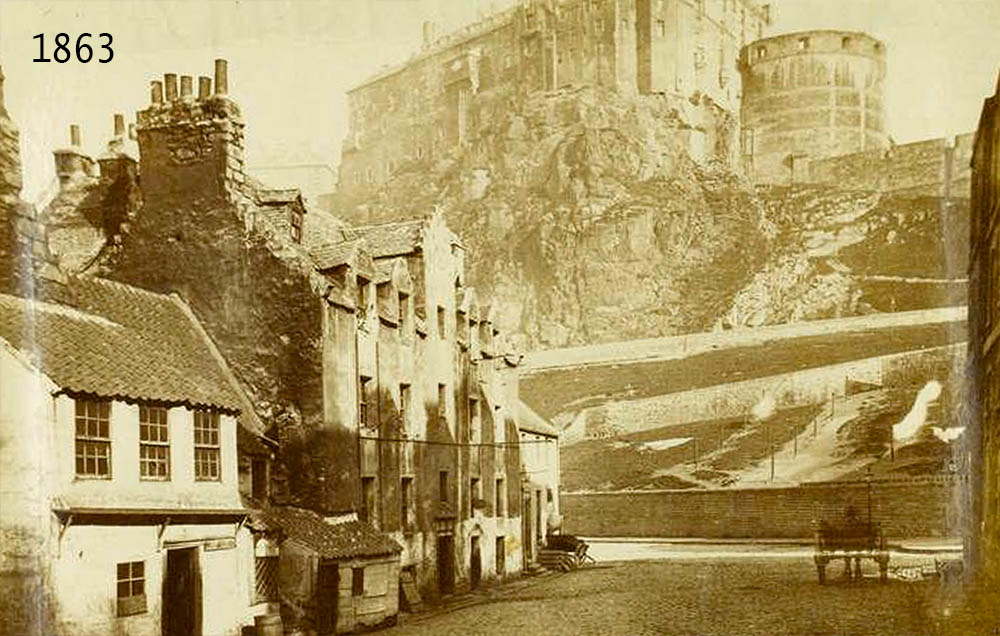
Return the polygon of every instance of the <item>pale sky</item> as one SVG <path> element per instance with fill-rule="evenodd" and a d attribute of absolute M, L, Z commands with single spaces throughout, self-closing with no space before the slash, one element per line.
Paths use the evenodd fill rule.
<path fill-rule="evenodd" d="M 81 124 L 84 149 L 97 156 L 112 133 L 112 112 L 123 112 L 129 122 L 149 101 L 149 82 L 166 72 L 211 76 L 215 57 L 228 58 L 230 93 L 241 105 L 247 124 L 247 160 L 250 165 L 321 163 L 336 167 L 347 120 L 345 90 L 384 65 L 403 61 L 420 47 L 422 22 L 432 20 L 445 30 L 473 21 L 479 13 L 510 5 L 512 0 L 429 0 L 231 1 L 129 2 L 87 1 L 59 2 L 0 0 L 0 60 L 6 77 L 6 105 L 21 131 L 22 159 L 25 165 L 25 198 L 32 200 L 54 179 L 51 150 L 68 144 L 68 124 Z M 886 94 L 889 132 L 898 143 L 973 131 L 984 97 L 993 92 L 1000 63 L 1000 0 L 772 0 L 774 23 L 765 36 L 817 27 L 866 31 L 886 42 L 888 51 Z M 33 36 L 45 32 L 50 56 L 56 32 L 75 34 L 111 32 L 115 57 L 110 63 L 32 63 L 39 42 Z"/>

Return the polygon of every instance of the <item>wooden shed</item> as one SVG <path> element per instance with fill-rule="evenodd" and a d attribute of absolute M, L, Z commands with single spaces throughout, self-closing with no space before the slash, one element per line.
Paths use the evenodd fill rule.
<path fill-rule="evenodd" d="M 328 519 L 312 511 L 293 507 L 278 507 L 260 512 L 254 522 L 280 534 L 280 591 L 283 621 L 287 629 L 313 630 L 320 635 L 350 633 L 394 624 L 398 614 L 398 598 L 401 548 L 395 540 L 371 526 L 354 518 Z"/>

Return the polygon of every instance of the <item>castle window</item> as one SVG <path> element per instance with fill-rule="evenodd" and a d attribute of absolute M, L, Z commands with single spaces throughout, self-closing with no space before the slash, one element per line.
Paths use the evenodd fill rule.
<path fill-rule="evenodd" d="M 374 171 L 371 167 L 366 170 L 366 180 L 368 184 L 372 184 L 374 181 Z"/>
<path fill-rule="evenodd" d="M 843 49 L 847 49 L 849 46 L 851 38 L 847 37 L 843 37 L 841 43 Z"/>
<path fill-rule="evenodd" d="M 765 57 L 767 52 L 767 50 L 765 46 L 758 46 L 756 50 L 756 55 L 757 59 L 761 59 Z"/>
<path fill-rule="evenodd" d="M 443 340 L 446 336 L 446 315 L 444 307 L 438 306 L 437 309 L 437 317 L 438 337 Z"/>
<path fill-rule="evenodd" d="M 810 42 L 808 37 L 798 38 L 798 46 L 799 50 L 805 50 L 809 49 Z"/>
<path fill-rule="evenodd" d="M 657 31 L 658 36 L 662 38 L 666 36 L 665 21 L 661 19 L 656 21 L 656 25 Z"/>
<path fill-rule="evenodd" d="M 301 243 L 302 235 L 303 217 L 302 213 L 296 210 L 291 212 L 290 227 L 290 234 L 293 241 L 297 243 Z"/>

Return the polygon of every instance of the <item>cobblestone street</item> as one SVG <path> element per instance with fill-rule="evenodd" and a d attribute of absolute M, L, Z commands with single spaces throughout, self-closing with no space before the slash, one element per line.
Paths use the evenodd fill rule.
<path fill-rule="evenodd" d="M 726 559 L 717 558 L 603 563 L 578 571 L 515 584 L 515 590 L 503 590 L 484 603 L 419 619 L 412 618 L 385 632 L 385 636 L 471 634 L 481 635 L 639 635 L 730 636 L 753 635 L 884 635 L 888 636 L 935 635 L 948 631 L 945 619 L 960 603 L 957 589 L 942 588 L 938 583 L 890 581 L 884 585 L 871 578 L 859 583 L 836 581 L 822 588 L 817 584 L 814 566 L 809 557 L 774 557 Z M 991 627 L 984 623 L 976 633 L 992 634 Z"/>

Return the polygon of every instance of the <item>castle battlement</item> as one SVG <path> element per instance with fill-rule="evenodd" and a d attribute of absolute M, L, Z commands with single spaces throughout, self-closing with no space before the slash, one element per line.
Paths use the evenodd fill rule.
<path fill-rule="evenodd" d="M 439 38 L 432 24 L 424 24 L 424 48 L 404 63 L 381 71 L 348 91 L 350 129 L 343 146 L 339 190 L 347 195 L 361 194 L 387 181 L 403 162 L 437 159 L 476 141 L 475 108 L 490 102 L 503 103 L 536 92 L 554 91 L 569 86 L 596 86 L 627 94 L 665 94 L 684 99 L 709 99 L 724 110 L 736 112 L 740 91 L 737 63 L 740 49 L 747 42 L 761 36 L 771 11 L 754 0 L 524 0 L 516 5 Z"/>

